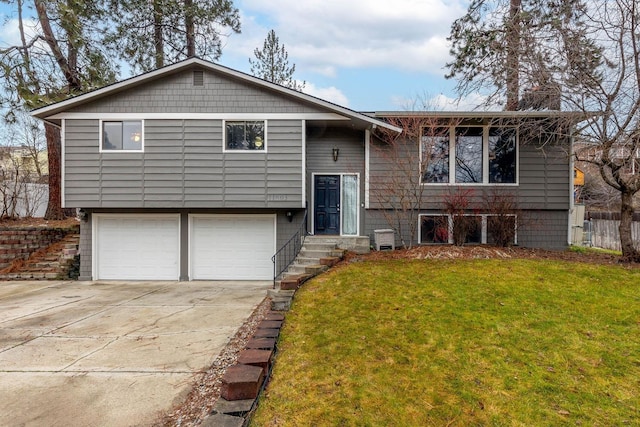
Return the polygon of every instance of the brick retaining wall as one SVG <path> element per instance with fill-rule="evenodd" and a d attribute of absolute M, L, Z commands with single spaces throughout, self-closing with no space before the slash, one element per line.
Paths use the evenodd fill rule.
<path fill-rule="evenodd" d="M 79 225 L 70 227 L 62 228 L 24 227 L 15 228 L 9 227 L 0 227 L 0 270 L 8 267 L 14 260 L 21 259 L 27 259 L 33 252 L 46 247 L 60 240 L 70 233 L 79 233 Z"/>

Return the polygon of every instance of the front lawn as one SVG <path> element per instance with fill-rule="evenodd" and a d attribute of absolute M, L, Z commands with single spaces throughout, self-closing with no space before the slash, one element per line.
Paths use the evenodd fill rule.
<path fill-rule="evenodd" d="M 514 260 L 397 260 L 357 262 L 342 266 L 305 284 L 298 292 L 279 339 L 279 350 L 273 376 L 251 425 L 257 426 L 428 426 L 555 426 L 559 425 L 606 426 L 640 425 L 640 270 L 560 261 Z"/>

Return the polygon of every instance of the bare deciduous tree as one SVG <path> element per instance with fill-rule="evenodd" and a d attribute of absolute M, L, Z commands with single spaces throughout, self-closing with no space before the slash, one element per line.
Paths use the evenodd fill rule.
<path fill-rule="evenodd" d="M 14 123 L 8 125 L 1 136 L 2 140 L 0 147 L 0 190 L 1 216 L 13 218 L 21 216 L 30 217 L 41 211 L 41 206 L 46 206 L 47 187 L 46 183 L 47 167 L 46 144 L 42 123 L 24 113 L 16 113 L 16 119 Z"/>
<path fill-rule="evenodd" d="M 62 0 L 51 1 L 35 0 L 31 3 L 21 0 L 10 1 L 2 0 L 14 7 L 18 18 L 19 44 L 0 48 L 2 68 L 0 76 L 4 87 L 3 100 L 9 108 L 6 120 L 11 121 L 15 120 L 14 112 L 42 106 L 108 83 L 115 79 L 115 67 L 96 39 L 102 36 L 94 31 L 103 15 L 99 6 L 94 2 L 82 2 Z M 49 164 L 49 201 L 46 215 L 47 219 L 61 219 L 65 214 L 61 206 L 60 129 L 50 124 L 45 124 L 45 131 Z M 34 14 L 33 18 L 38 24 L 36 28 L 30 29 L 26 26 L 29 12 Z"/>
<path fill-rule="evenodd" d="M 420 210 L 425 208 L 426 203 L 424 199 L 425 187 L 423 180 L 425 176 L 442 175 L 442 167 L 448 168 L 448 161 L 446 163 L 439 156 L 440 151 L 435 147 L 440 139 L 449 137 L 449 126 L 454 126 L 459 120 L 451 119 L 443 119 L 418 113 L 400 115 L 384 119 L 390 124 L 403 130 L 401 134 L 389 129 L 376 128 L 375 135 L 379 142 L 371 144 L 371 155 L 380 166 L 376 168 L 377 172 L 369 177 L 372 201 L 379 206 L 387 224 L 398 233 L 403 247 L 411 247 L 418 239 Z"/>
<path fill-rule="evenodd" d="M 640 38 L 640 5 L 634 0 L 618 0 L 611 2 L 603 0 L 594 3 L 588 11 L 587 17 L 593 38 L 602 46 L 606 65 L 601 67 L 599 79 L 585 77 L 584 92 L 581 97 L 570 97 L 567 102 L 573 110 L 599 112 L 581 129 L 580 138 L 590 149 L 576 152 L 577 159 L 595 165 L 604 182 L 619 193 L 621 219 L 619 228 L 623 258 L 628 261 L 640 262 L 640 247 L 633 241 L 631 233 L 634 209 L 633 196 L 640 191 L 640 173 L 635 173 L 629 165 L 636 161 L 640 147 Z"/>
<path fill-rule="evenodd" d="M 581 142 L 591 147 L 588 153 L 598 152 L 598 156 L 587 155 L 579 151 L 576 159 L 594 164 L 604 182 L 620 193 L 620 237 L 624 261 L 640 262 L 640 248 L 632 241 L 631 228 L 634 209 L 633 196 L 640 191 L 640 174 L 629 173 L 629 166 L 640 149 L 640 12 L 637 0 L 598 0 L 586 3 L 579 0 L 563 0 L 556 2 L 546 2 L 535 0 L 522 1 L 519 21 L 504 18 L 509 15 L 502 1 L 492 8 L 486 0 L 473 0 L 468 13 L 454 24 L 451 35 L 455 60 L 449 65 L 450 77 L 458 78 L 458 87 L 463 93 L 488 88 L 495 97 L 503 97 L 506 84 L 505 70 L 507 46 L 516 42 L 519 51 L 517 68 L 529 89 L 539 88 L 538 93 L 528 94 L 534 98 L 527 100 L 520 90 L 519 99 L 529 104 L 531 109 L 553 109 L 551 104 L 561 105 L 563 109 L 580 112 L 591 119 L 582 123 L 576 130 Z M 509 25 L 516 22 L 518 38 L 507 37 Z M 554 102 L 539 104 L 540 96 Z"/>

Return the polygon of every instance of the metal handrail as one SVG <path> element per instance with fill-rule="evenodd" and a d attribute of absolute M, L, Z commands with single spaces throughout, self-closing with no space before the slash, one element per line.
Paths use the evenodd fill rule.
<path fill-rule="evenodd" d="M 300 251 L 304 242 L 304 239 L 307 234 L 307 210 L 305 209 L 303 220 L 295 234 L 279 249 L 276 252 L 271 259 L 274 267 L 274 273 L 273 277 L 274 285 L 274 289 L 277 277 L 291 265 Z"/>

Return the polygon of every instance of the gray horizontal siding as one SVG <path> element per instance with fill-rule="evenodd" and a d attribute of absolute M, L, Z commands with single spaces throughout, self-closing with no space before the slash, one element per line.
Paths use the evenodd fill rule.
<path fill-rule="evenodd" d="M 529 208 L 544 209 L 569 209 L 570 197 L 570 164 L 566 147 L 556 146 L 546 147 L 542 150 L 530 144 L 520 146 L 520 184 L 518 188 L 518 194 L 522 203 Z"/>
<path fill-rule="evenodd" d="M 570 165 L 566 146 L 551 145 L 541 149 L 532 144 L 520 144 L 519 149 L 519 185 L 424 185 L 421 191 L 422 209 L 442 209 L 444 199 L 458 190 L 465 191 L 470 202 L 469 209 L 480 209 L 487 203 L 487 197 L 496 192 L 513 195 L 523 209 L 544 209 L 555 210 L 570 209 Z M 411 178 L 417 183 L 419 166 L 419 156 L 417 143 L 407 146 L 407 152 L 396 162 L 393 156 L 388 154 L 386 146 L 373 138 L 370 153 L 370 205 L 371 209 L 389 208 L 391 203 L 385 202 L 391 194 L 384 187 L 390 182 L 399 182 L 408 181 L 407 175 L 413 170 L 417 171 Z M 420 190 L 413 191 L 407 188 L 407 194 L 417 194 Z M 399 198 L 395 197 L 395 203 L 399 204 Z"/>
<path fill-rule="evenodd" d="M 313 196 L 313 174 L 359 174 L 360 201 L 364 203 L 364 132 L 343 127 L 331 128 L 309 128 L 307 137 L 306 164 L 307 175 L 306 180 L 309 205 L 310 211 L 309 215 L 313 215 L 313 208 L 311 204 Z M 363 208 L 360 208 L 360 217 L 361 233 L 363 225 L 365 212 Z M 338 161 L 334 161 L 332 151 L 334 147 L 339 149 Z"/>
<path fill-rule="evenodd" d="M 561 210 L 523 210 L 520 214 L 518 220 L 518 246 L 554 250 L 563 250 L 567 248 L 569 215 L 567 211 Z M 381 210 L 368 210 L 366 223 L 363 235 L 369 236 L 374 243 L 374 230 L 396 228 L 390 225 Z M 409 243 L 410 237 L 408 231 L 408 227 L 404 227 L 405 235 L 401 237 L 396 233 L 396 245 L 400 246 L 402 239 Z M 433 210 L 423 210 L 422 214 L 441 214 L 441 211 Z M 488 213 L 479 210 L 477 214 Z M 416 238 L 412 243 L 414 245 L 418 243 Z M 418 236 L 421 230 L 417 229 Z"/>
<path fill-rule="evenodd" d="M 302 122 L 298 120 L 273 120 L 268 122 L 267 139 L 267 152 L 257 153 L 222 152 L 222 120 L 146 120 L 144 132 L 144 153 L 99 153 L 99 122 L 95 120 L 67 120 L 65 124 L 65 199 L 67 207 L 102 208 L 176 208 L 187 207 L 220 208 L 298 208 L 302 206 Z"/>

